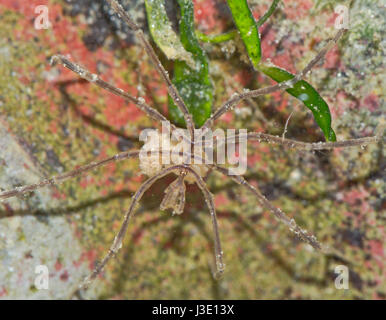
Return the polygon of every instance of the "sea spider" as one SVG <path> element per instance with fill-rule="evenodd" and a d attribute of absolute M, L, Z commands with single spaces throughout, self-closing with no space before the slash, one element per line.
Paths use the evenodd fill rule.
<path fill-rule="evenodd" d="M 161 209 L 172 208 L 174 212 L 179 214 L 183 212 L 185 201 L 185 183 L 196 183 L 202 192 L 211 215 L 212 224 L 214 235 L 214 245 L 216 266 L 215 277 L 221 276 L 225 268 L 213 198 L 202 176 L 211 170 L 217 171 L 251 191 L 258 201 L 270 211 L 278 220 L 282 222 L 302 240 L 319 250 L 324 250 L 323 246 L 319 243 L 315 237 L 298 226 L 294 219 L 290 218 L 283 212 L 270 203 L 257 187 L 253 186 L 240 175 L 231 175 L 226 168 L 216 164 L 209 164 L 193 165 L 190 160 L 199 157 L 195 152 L 189 154 L 180 164 L 162 165 L 151 173 L 148 178 L 134 194 L 129 208 L 124 215 L 123 222 L 108 252 L 101 262 L 81 284 L 81 288 L 87 288 L 93 279 L 101 272 L 112 256 L 116 254 L 120 248 L 135 208 L 145 192 L 157 180 L 171 173 L 177 175 L 177 179 L 168 186 L 165 191 L 165 196 L 161 204 Z M 195 128 L 192 117 L 180 95 L 173 84 L 152 47 L 142 31 L 127 14 L 116 0 L 107 0 L 116 13 L 122 18 L 135 33 L 140 43 L 146 52 L 160 76 L 167 85 L 168 92 L 184 117 L 188 132 L 184 139 L 190 146 L 193 151 L 197 141 L 195 137 Z M 213 127 L 214 122 L 225 113 L 231 110 L 242 100 L 259 96 L 290 88 L 297 82 L 304 78 L 307 74 L 325 55 L 330 48 L 337 42 L 345 30 L 340 30 L 305 68 L 299 73 L 292 80 L 257 90 L 246 91 L 240 94 L 235 94 L 212 114 L 200 129 L 202 135 Z M 162 114 L 147 104 L 143 98 L 135 97 L 104 81 L 97 75 L 92 73 L 61 55 L 52 56 L 52 64 L 59 63 L 76 73 L 81 77 L 114 94 L 132 102 L 150 117 L 160 122 L 168 120 Z M 325 150 L 357 146 L 364 146 L 378 141 L 384 128 L 380 128 L 379 132 L 371 137 L 335 142 L 305 143 L 261 133 L 251 132 L 246 135 L 247 139 L 279 144 L 284 146 L 308 151 L 315 150 Z M 43 180 L 35 184 L 18 187 L 14 189 L 0 193 L 0 200 L 23 194 L 48 185 L 55 185 L 64 181 L 113 162 L 140 156 L 140 150 L 119 153 L 114 156 L 82 166 L 72 171 Z M 152 170 L 146 170 L 147 165 L 142 163 L 143 171 L 148 173 Z M 246 139 L 236 134 L 230 139 Z M 160 154 L 174 150 L 157 150 Z M 172 125 L 172 131 L 179 129 Z M 224 141 L 218 141 L 218 145 Z"/>

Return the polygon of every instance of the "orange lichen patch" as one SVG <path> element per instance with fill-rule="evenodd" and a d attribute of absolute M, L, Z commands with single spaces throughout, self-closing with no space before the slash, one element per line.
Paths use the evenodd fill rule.
<path fill-rule="evenodd" d="M 61 200 L 65 200 L 66 198 L 66 194 L 61 192 L 58 190 L 54 190 L 52 193 L 52 197 L 55 199 Z"/>
<path fill-rule="evenodd" d="M 243 87 L 246 87 L 251 80 L 253 76 L 252 75 L 248 70 L 242 70 L 240 71 L 239 71 L 232 77 L 234 81 L 239 84 Z"/>
<path fill-rule="evenodd" d="M 280 92 L 275 92 L 271 93 L 272 100 L 276 103 L 282 101 L 283 97 L 283 94 Z M 272 84 L 276 83 L 272 80 L 270 80 Z"/>
<path fill-rule="evenodd" d="M 80 181 L 79 184 L 81 188 L 85 188 L 89 185 L 91 184 L 91 185 L 95 183 L 95 179 L 94 178 L 89 176 L 87 176 L 83 177 Z"/>
<path fill-rule="evenodd" d="M 331 111 L 333 118 L 341 116 L 341 115 L 349 109 L 353 109 L 357 108 L 357 103 L 351 100 L 350 100 L 346 92 L 340 90 L 336 95 L 334 98 L 328 98 L 328 103 L 332 106 Z"/>
<path fill-rule="evenodd" d="M 266 34 L 261 44 L 262 48 L 262 52 L 263 60 L 270 60 L 274 64 L 279 67 L 284 69 L 291 73 L 296 74 L 298 70 L 296 68 L 294 62 L 303 57 L 308 50 L 302 42 L 298 41 L 294 42 L 292 39 L 277 39 L 278 36 L 276 32 L 273 28 L 270 28 Z M 277 50 L 278 42 L 280 40 L 282 40 L 280 45 L 288 49 L 278 54 Z M 263 25 L 263 29 L 265 28 Z"/>
<path fill-rule="evenodd" d="M 143 237 L 145 233 L 145 230 L 141 229 L 136 229 L 133 233 L 132 239 L 133 243 L 138 244 L 141 240 Z"/>
<path fill-rule="evenodd" d="M 295 74 L 296 73 L 296 69 L 293 63 L 294 60 L 292 55 L 292 50 L 296 47 L 292 45 L 291 52 L 288 51 L 282 54 L 277 55 L 277 54 L 273 57 L 271 59 L 273 63 L 274 64 L 279 67 L 284 69 L 291 73 Z M 293 52 L 296 52 L 295 49 Z"/>
<path fill-rule="evenodd" d="M 323 68 L 328 69 L 339 69 L 341 66 L 340 55 L 338 47 L 335 47 L 328 51 L 325 58 L 325 62 L 323 66 Z"/>
<path fill-rule="evenodd" d="M 67 281 L 69 277 L 68 271 L 65 270 L 60 276 L 60 280 L 65 281 Z"/>
<path fill-rule="evenodd" d="M 81 39 L 79 32 L 79 26 L 75 25 L 67 18 L 63 16 L 62 8 L 58 5 L 47 1 L 30 1 L 27 5 L 12 1 L 6 1 L 1 4 L 10 9 L 15 10 L 25 16 L 24 23 L 22 18 L 18 26 L 21 27 L 19 37 L 23 40 L 28 40 L 32 33 L 35 38 L 37 34 L 41 41 L 46 47 L 51 48 L 52 54 L 59 52 L 65 54 L 69 53 L 74 61 L 78 61 L 87 68 L 93 72 L 97 72 L 97 62 L 105 62 L 107 65 L 115 59 L 113 53 L 102 49 L 99 49 L 91 55 Z M 107 94 L 108 99 L 104 99 L 106 106 L 105 110 L 106 120 L 112 125 L 120 127 L 128 123 L 129 119 L 134 120 L 138 119 L 139 110 L 132 104 L 127 105 L 120 98 Z M 37 97 L 43 101 L 52 101 L 52 93 L 56 98 L 60 97 L 57 88 L 57 83 L 75 80 L 79 78 L 75 74 L 64 68 L 60 68 L 60 74 L 48 83 L 40 82 L 35 90 Z M 36 16 L 34 9 L 38 4 L 49 5 L 50 19 L 56 21 L 52 25 L 52 29 L 44 30 L 40 32 L 36 32 L 31 23 Z M 99 96 L 95 94 L 94 87 L 83 82 L 79 81 L 67 87 L 67 92 L 72 95 L 81 96 L 90 105 L 96 104 Z M 26 83 L 30 81 L 34 78 L 33 74 L 28 77 L 24 75 L 19 77 Z M 82 111 L 89 115 L 92 113 L 83 105 Z M 111 78 L 113 72 L 107 71 L 106 77 Z M 51 104 L 51 111 L 56 108 L 56 104 Z M 62 46 L 70 42 L 70 48 Z M 47 59 L 48 57 L 43 55 L 41 59 Z M 45 66 L 46 70 L 50 70 L 50 66 Z M 52 89 L 47 91 L 47 85 Z M 28 32 L 32 27 L 33 33 Z M 118 79 L 111 79 L 116 83 Z"/>
<path fill-rule="evenodd" d="M 102 62 L 108 65 L 114 60 L 114 53 L 101 49 L 99 49 L 91 54 L 81 40 L 79 26 L 75 25 L 69 18 L 63 17 L 62 8 L 47 2 L 49 5 L 50 19 L 56 20 L 51 29 L 37 33 L 48 48 L 50 46 L 52 54 L 59 52 L 70 55 L 73 60 L 78 62 L 83 65 L 92 72 L 97 72 L 97 64 Z M 105 106 L 105 114 L 107 122 L 114 126 L 121 127 L 128 123 L 129 119 L 134 120 L 138 119 L 140 112 L 134 105 L 125 103 L 122 99 L 106 93 L 98 89 L 101 95 L 106 95 L 103 99 Z M 60 73 L 49 84 L 52 90 L 47 90 L 47 82 L 37 86 L 36 92 L 38 97 L 43 101 L 48 101 L 52 100 L 52 93 L 56 98 L 60 97 L 57 86 L 58 83 L 76 80 L 79 78 L 72 72 L 64 68 L 60 68 Z M 71 95 L 81 96 L 86 101 L 89 106 L 97 103 L 100 99 L 94 87 L 89 84 L 79 81 L 67 86 L 67 92 Z M 15 9 L 21 8 L 21 13 L 31 18 L 36 16 L 32 9 L 38 4 L 32 1 L 28 7 L 13 5 L 9 7 Z M 120 83 L 120 78 L 112 78 L 114 74 L 108 68 L 102 76 L 107 78 L 107 80 Z M 27 29 L 31 28 L 31 24 L 24 24 L 21 32 L 20 37 L 28 37 Z M 86 115 L 91 115 L 91 111 L 83 105 L 82 110 Z M 70 48 L 62 45 L 70 42 Z M 45 70 L 51 70 L 48 65 Z M 123 89 L 128 89 L 128 86 L 123 86 Z M 55 104 L 50 106 L 55 108 Z M 29 80 L 26 77 L 25 81 Z M 36 38 L 36 32 L 34 34 Z"/>
<path fill-rule="evenodd" d="M 271 28 L 265 34 L 265 36 L 261 43 L 262 53 L 262 59 L 263 61 L 267 59 L 269 59 L 275 56 L 276 48 L 277 44 L 275 42 L 277 35 L 277 33 Z M 262 29 L 265 30 L 266 26 L 263 26 Z"/>
<path fill-rule="evenodd" d="M 57 132 L 57 128 L 58 130 L 56 122 L 51 122 L 50 125 L 50 131 L 54 134 L 58 133 Z"/>
<path fill-rule="evenodd" d="M 229 112 L 227 113 L 226 113 L 221 117 L 221 121 L 228 124 L 232 123 L 234 120 L 234 114 Z"/>
<path fill-rule="evenodd" d="M 202 30 L 206 31 L 208 30 L 213 32 L 214 30 L 220 31 L 225 29 L 226 23 L 226 19 L 221 15 L 219 13 L 216 7 L 217 1 L 213 0 L 194 0 L 194 12 L 195 22 L 199 25 Z"/>
<path fill-rule="evenodd" d="M 379 109 L 380 105 L 379 98 L 376 94 L 372 93 L 370 95 L 366 96 L 361 104 L 362 105 L 368 109 L 369 111 L 373 112 Z"/>
<path fill-rule="evenodd" d="M 335 22 L 337 18 L 340 15 L 337 13 L 333 12 L 327 20 L 326 23 L 326 27 L 333 27 L 335 24 Z"/>
<path fill-rule="evenodd" d="M 280 100 L 280 105 L 276 107 L 277 110 L 281 112 L 282 112 L 288 108 L 289 100 L 290 99 L 282 98 L 281 102 Z"/>
<path fill-rule="evenodd" d="M 168 107 L 167 100 L 168 94 L 167 87 L 161 80 L 157 72 L 153 70 L 149 70 L 148 75 L 149 73 L 149 79 L 144 85 L 149 93 L 150 97 L 148 101 L 152 101 L 153 103 L 152 104 L 156 103 L 161 104 L 161 106 L 162 110 L 160 110 L 163 114 L 167 115 L 168 113 Z M 160 103 L 162 100 L 162 104 Z"/>
<path fill-rule="evenodd" d="M 314 5 L 313 1 L 309 0 L 301 0 L 297 1 L 287 0 L 283 0 L 283 1 L 285 8 L 285 13 L 287 18 L 293 20 L 298 20 L 305 17 L 309 14 L 309 11 Z"/>
<path fill-rule="evenodd" d="M 351 205 L 352 206 L 356 205 L 356 206 L 361 203 L 367 198 L 370 196 L 369 192 L 366 190 L 362 188 L 358 189 L 353 189 L 349 191 L 344 194 L 344 201 Z"/>
<path fill-rule="evenodd" d="M 262 158 L 263 157 L 259 154 L 255 153 L 252 153 L 248 155 L 248 167 L 251 168 L 251 167 L 253 168 L 255 164 L 260 162 Z"/>
<path fill-rule="evenodd" d="M 369 240 L 368 243 L 371 252 L 374 258 L 380 267 L 383 268 L 385 263 L 384 264 L 385 258 L 384 245 L 381 241 L 377 240 Z"/>
<path fill-rule="evenodd" d="M 60 271 L 63 267 L 62 263 L 58 260 L 57 260 L 54 265 L 55 271 Z"/>
<path fill-rule="evenodd" d="M 225 194 L 219 194 L 215 195 L 214 199 L 215 205 L 216 207 L 225 206 L 229 203 L 229 199 L 226 199 L 228 198 L 223 195 Z"/>
<path fill-rule="evenodd" d="M 89 269 L 92 270 L 94 269 L 94 264 L 99 254 L 99 253 L 97 249 L 90 249 L 90 250 L 83 252 L 81 256 L 78 261 L 74 261 L 74 265 L 79 265 L 83 262 L 87 260 Z"/>
<path fill-rule="evenodd" d="M 252 7 L 254 8 L 250 8 L 255 19 L 257 21 L 266 13 L 270 6 L 267 4 L 260 4 L 257 6 Z"/>
<path fill-rule="evenodd" d="M 125 126 L 131 122 L 135 122 L 141 115 L 141 113 L 136 106 L 132 102 L 127 105 L 123 102 L 121 98 L 115 96 L 111 96 L 104 111 L 104 115 L 109 123 L 114 124 L 115 127 L 120 128 Z"/>
<path fill-rule="evenodd" d="M 2 286 L 0 290 L 0 297 L 6 296 L 8 293 L 8 292 L 4 286 Z"/>
<path fill-rule="evenodd" d="M 249 141 L 248 143 L 251 148 L 252 151 L 253 149 L 253 152 L 250 151 L 248 154 L 248 167 L 254 168 L 253 167 L 257 164 L 262 165 L 264 168 L 265 164 L 261 164 L 261 160 L 263 160 L 263 155 L 269 153 L 269 148 L 266 144 L 254 141 Z"/>

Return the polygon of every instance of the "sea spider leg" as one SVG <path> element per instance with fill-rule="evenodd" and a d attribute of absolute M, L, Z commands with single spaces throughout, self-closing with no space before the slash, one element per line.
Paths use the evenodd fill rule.
<path fill-rule="evenodd" d="M 108 252 L 98 266 L 94 268 L 93 272 L 83 281 L 79 288 L 82 289 L 87 289 L 92 282 L 100 273 L 108 262 L 118 251 L 122 247 L 122 243 L 126 233 L 130 219 L 134 213 L 134 209 L 142 197 L 146 190 L 152 186 L 154 182 L 170 173 L 177 171 L 181 171 L 182 172 L 187 171 L 191 172 L 194 176 L 198 185 L 202 191 L 211 214 L 213 226 L 215 233 L 215 244 L 216 264 L 218 273 L 222 273 L 224 269 L 224 265 L 222 261 L 222 253 L 218 229 L 217 221 L 215 213 L 214 204 L 212 197 L 204 182 L 198 174 L 190 167 L 186 165 L 174 165 L 163 170 L 145 181 L 136 192 L 133 197 L 129 208 L 126 212 L 120 229 L 113 242 Z"/>
<path fill-rule="evenodd" d="M 275 85 L 264 88 L 253 90 L 239 94 L 235 94 L 220 107 L 214 113 L 204 124 L 201 128 L 204 132 L 213 125 L 214 121 L 221 117 L 225 113 L 231 110 L 241 101 L 245 99 L 267 94 L 272 93 L 276 91 L 283 90 L 290 88 L 304 77 L 325 55 L 337 42 L 340 38 L 345 32 L 345 29 L 340 29 L 333 39 L 328 42 L 324 47 L 309 63 L 305 68 L 292 79 Z"/>
<path fill-rule="evenodd" d="M 150 178 L 143 183 L 136 192 L 133 197 L 129 208 L 126 212 L 124 216 L 123 222 L 120 229 L 113 242 L 108 252 L 100 263 L 97 265 L 89 276 L 85 278 L 81 285 L 80 284 L 79 289 L 87 289 L 92 282 L 100 273 L 108 262 L 118 251 L 122 246 L 122 242 L 128 227 L 129 222 L 131 217 L 134 212 L 135 207 L 140 200 L 147 189 L 151 187 L 154 182 L 159 179 L 171 172 L 170 168 L 163 170 L 159 173 Z"/>
<path fill-rule="evenodd" d="M 129 16 L 125 11 L 121 5 L 115 0 L 107 0 L 107 1 L 113 9 L 128 25 L 135 33 L 139 40 L 142 46 L 147 53 L 154 66 L 159 74 L 167 84 L 167 88 L 170 95 L 177 107 L 179 108 L 183 115 L 188 129 L 190 134 L 192 142 L 194 138 L 194 125 L 192 116 L 189 112 L 183 100 L 174 85 L 170 79 L 168 74 L 162 65 L 159 59 L 154 50 L 145 36 L 143 32 L 140 28 Z"/>
<path fill-rule="evenodd" d="M 223 273 L 225 269 L 225 265 L 223 262 L 223 253 L 220 238 L 218 225 L 215 207 L 212 195 L 206 186 L 204 181 L 199 174 L 196 173 L 194 169 L 189 168 L 189 170 L 194 176 L 196 182 L 199 188 L 201 189 L 211 215 L 212 224 L 213 228 L 214 236 L 215 256 L 216 268 L 216 272 L 213 276 L 217 279 L 220 278 Z"/>
<path fill-rule="evenodd" d="M 39 189 L 48 185 L 56 185 L 61 183 L 67 180 L 78 176 L 83 173 L 93 170 L 101 166 L 103 166 L 115 161 L 118 161 L 135 157 L 139 157 L 138 156 L 140 152 L 139 150 L 131 151 L 122 152 L 110 157 L 103 159 L 99 161 L 94 161 L 86 165 L 81 166 L 78 168 L 68 172 L 45 179 L 35 184 L 28 185 L 17 187 L 11 190 L 0 192 L 0 201 Z M 177 153 L 173 152 L 173 154 L 184 155 L 178 152 Z M 194 158 L 198 158 L 197 156 L 189 155 Z M 157 152 L 164 152 L 161 150 Z"/>
<path fill-rule="evenodd" d="M 100 79 L 98 75 L 94 74 L 77 64 L 72 62 L 63 55 L 55 55 L 51 57 L 51 65 L 58 63 L 62 64 L 63 66 L 76 73 L 81 77 L 114 94 L 132 102 L 137 106 L 150 117 L 155 120 L 160 122 L 164 121 L 168 121 L 164 116 L 155 109 L 146 104 L 143 98 L 137 98 L 125 92 L 121 89 L 116 87 L 109 83 Z"/>
<path fill-rule="evenodd" d="M 376 134 L 373 136 L 355 139 L 351 139 L 342 141 L 334 142 L 324 142 L 308 143 L 280 137 L 263 133 L 253 132 L 247 133 L 247 136 L 236 134 L 225 139 L 219 140 L 219 143 L 223 143 L 228 140 L 234 141 L 238 138 L 240 142 L 243 139 L 248 139 L 248 141 L 261 141 L 278 144 L 292 148 L 309 151 L 322 150 L 329 150 L 337 148 L 343 148 L 354 147 L 359 146 L 364 147 L 370 144 L 380 141 L 384 129 L 384 125 L 379 125 L 376 130 Z"/>
<path fill-rule="evenodd" d="M 38 183 L 19 187 L 17 187 L 11 190 L 3 192 L 0 192 L 0 201 L 2 200 L 38 189 L 48 185 L 55 185 L 59 184 L 68 179 L 73 178 L 81 174 L 92 170 L 101 166 L 107 165 L 112 162 L 130 158 L 138 156 L 139 151 L 129 151 L 125 152 L 119 153 L 111 157 L 98 161 L 94 161 L 88 164 L 63 174 L 57 175 L 48 179 L 44 179 Z"/>
<path fill-rule="evenodd" d="M 300 239 L 309 244 L 314 248 L 318 250 L 324 250 L 314 235 L 310 235 L 304 230 L 298 226 L 295 220 L 288 217 L 283 211 L 271 204 L 269 200 L 262 194 L 258 187 L 252 185 L 245 179 L 241 176 L 231 175 L 228 173 L 228 169 L 217 165 L 212 165 L 213 168 L 223 174 L 229 177 L 237 183 L 244 186 L 248 189 L 256 196 L 260 203 L 264 205 L 277 219 L 287 225 L 291 231 L 295 233 Z"/>

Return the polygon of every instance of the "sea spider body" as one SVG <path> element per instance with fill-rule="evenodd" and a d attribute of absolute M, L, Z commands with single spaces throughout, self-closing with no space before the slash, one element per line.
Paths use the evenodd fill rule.
<path fill-rule="evenodd" d="M 156 130 L 152 130 L 149 134 L 145 144 L 141 149 L 139 166 L 141 170 L 141 172 L 149 177 L 151 177 L 159 173 L 164 169 L 176 164 L 188 164 L 190 160 L 192 163 L 192 167 L 201 177 L 205 176 L 208 170 L 204 163 L 200 164 L 195 164 L 195 158 L 201 158 L 203 163 L 205 161 L 202 150 L 189 141 L 189 136 L 186 130 L 178 128 L 170 133 L 166 132 L 161 133 Z M 191 173 L 187 173 L 184 178 L 185 181 L 191 184 L 195 183 L 195 180 Z M 194 155 L 192 160 L 189 156 L 191 153 Z M 184 155 L 180 153 L 186 153 Z"/>
<path fill-rule="evenodd" d="M 193 154 L 198 158 L 202 158 L 202 152 L 198 152 L 198 148 L 194 148 L 194 144 L 189 141 L 188 133 L 182 129 L 177 129 L 180 139 L 176 138 L 175 134 L 168 132 L 161 133 L 156 130 L 151 131 L 146 142 L 142 148 L 139 157 L 139 165 L 141 172 L 149 177 L 153 177 L 160 173 L 165 169 L 169 168 L 176 164 L 180 165 L 189 163 L 192 159 L 189 156 L 190 150 L 194 150 Z M 165 194 L 160 206 L 161 210 L 171 209 L 173 214 L 182 214 L 185 203 L 185 194 L 186 190 L 185 181 L 191 185 L 196 181 L 194 175 L 188 171 L 175 170 L 174 173 L 178 176 L 176 180 L 169 185 L 165 190 Z M 202 178 L 207 174 L 209 168 L 202 164 L 191 164 L 192 169 Z M 189 150 L 185 155 L 180 153 Z"/>
<path fill-rule="evenodd" d="M 209 211 L 213 229 L 215 267 L 214 274 L 216 278 L 222 275 L 225 269 L 219 231 L 213 197 L 206 185 L 204 177 L 213 170 L 232 180 L 252 193 L 257 201 L 299 238 L 317 250 L 326 251 L 313 235 L 300 227 L 294 220 L 272 204 L 262 193 L 257 186 L 253 186 L 241 175 L 231 174 L 227 167 L 223 166 L 216 162 L 208 163 L 206 156 L 198 147 L 193 120 L 182 98 L 173 84 L 151 45 L 142 31 L 132 20 L 116 0 L 107 0 L 116 13 L 122 18 L 135 33 L 141 45 L 148 55 L 158 73 L 167 86 L 168 92 L 175 104 L 183 114 L 187 129 L 183 134 L 173 138 L 169 141 L 165 135 L 153 130 L 152 138 L 148 142 L 143 136 L 141 140 L 146 142 L 141 150 L 131 150 L 117 154 L 108 158 L 92 162 L 69 172 L 52 177 L 31 185 L 21 186 L 8 191 L 0 192 L 0 201 L 32 191 L 48 185 L 54 185 L 116 161 L 120 161 L 131 158 L 138 158 L 141 172 L 148 176 L 147 180 L 142 184 L 132 197 L 131 203 L 124 215 L 121 227 L 107 253 L 101 262 L 83 282 L 80 288 L 87 288 L 91 281 L 97 277 L 111 258 L 118 252 L 121 247 L 128 228 L 129 222 L 134 215 L 135 209 L 144 194 L 158 179 L 173 173 L 178 176 L 165 190 L 165 194 L 160 206 L 161 209 L 170 209 L 177 214 L 181 214 L 184 209 L 186 188 L 185 183 L 195 183 L 202 193 Z M 294 84 L 303 79 L 345 32 L 341 29 L 304 69 L 289 81 L 280 83 L 272 86 L 232 95 L 223 105 L 216 109 L 211 116 L 201 127 L 202 134 L 213 128 L 214 122 L 224 114 L 233 110 L 240 101 L 291 88 Z M 247 139 L 262 142 L 274 143 L 286 147 L 308 151 L 319 150 L 330 150 L 336 148 L 359 147 L 378 142 L 383 134 L 384 126 L 381 126 L 375 136 L 336 142 L 306 143 L 257 132 L 250 132 L 246 135 L 235 134 L 231 141 L 239 137 L 239 143 Z M 168 122 L 167 118 L 155 109 L 147 104 L 143 98 L 135 97 L 107 82 L 62 55 L 56 55 L 51 60 L 53 64 L 59 63 L 93 84 L 129 101 L 135 105 L 152 119 L 159 122 Z M 182 131 L 171 124 L 171 132 L 173 136 Z M 172 161 L 164 161 L 163 155 L 169 155 Z"/>

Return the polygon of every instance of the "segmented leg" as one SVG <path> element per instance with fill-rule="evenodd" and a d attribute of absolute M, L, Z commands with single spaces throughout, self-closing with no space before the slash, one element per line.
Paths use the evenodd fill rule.
<path fill-rule="evenodd" d="M 201 129 L 208 129 L 213 125 L 214 121 L 221 117 L 225 112 L 232 110 L 242 100 L 263 95 L 290 88 L 299 81 L 303 79 L 306 74 L 314 67 L 337 42 L 346 30 L 341 29 L 332 40 L 329 41 L 326 45 L 310 62 L 305 68 L 292 79 L 275 85 L 264 88 L 253 90 L 239 94 L 235 94 L 219 108 L 215 111 L 213 115 L 205 122 Z"/>
<path fill-rule="evenodd" d="M 189 112 L 183 100 L 174 85 L 170 79 L 168 74 L 162 65 L 159 59 L 154 50 L 145 36 L 143 32 L 140 28 L 129 16 L 125 11 L 121 5 L 115 0 L 107 0 L 107 1 L 113 9 L 128 25 L 136 34 L 142 46 L 147 53 L 154 66 L 159 74 L 166 83 L 168 91 L 175 104 L 179 108 L 183 115 L 192 140 L 194 139 L 194 125 L 192 116 Z"/>
<path fill-rule="evenodd" d="M 298 226 L 294 219 L 289 218 L 283 211 L 271 204 L 265 196 L 261 192 L 258 187 L 254 187 L 249 183 L 241 176 L 236 176 L 228 174 L 228 170 L 229 169 L 215 165 L 211 166 L 216 170 L 229 177 L 236 182 L 241 185 L 245 187 L 253 193 L 257 197 L 258 201 L 270 211 L 277 219 L 283 223 L 303 241 L 309 244 L 314 248 L 318 250 L 324 250 L 314 235 L 310 235 L 304 230 Z"/>
<path fill-rule="evenodd" d="M 58 175 L 51 178 L 42 180 L 38 183 L 19 187 L 14 188 L 13 190 L 6 191 L 0 193 L 0 200 L 24 194 L 43 187 L 49 185 L 56 185 L 61 183 L 68 179 L 73 178 L 82 174 L 83 173 L 90 171 L 104 165 L 106 165 L 112 162 L 130 158 L 139 156 L 139 151 L 128 151 L 120 153 L 108 158 L 99 161 L 95 161 L 63 174 Z"/>
<path fill-rule="evenodd" d="M 101 273 L 105 266 L 108 262 L 118 251 L 122 246 L 122 242 L 126 233 L 130 219 L 134 212 L 135 207 L 138 203 L 147 189 L 150 188 L 153 183 L 172 171 L 165 169 L 156 175 L 150 178 L 143 183 L 139 188 L 134 195 L 129 208 L 126 212 L 124 216 L 123 222 L 119 231 L 115 238 L 113 243 L 110 248 L 108 252 L 100 263 L 95 267 L 93 271 L 82 283 L 79 287 L 81 289 L 87 289 L 94 279 Z"/>
<path fill-rule="evenodd" d="M 223 261 L 223 253 L 221 245 L 217 219 L 215 207 L 212 195 L 208 189 L 203 179 L 194 170 L 188 167 L 190 172 L 192 172 L 197 184 L 201 190 L 203 194 L 209 210 L 210 211 L 213 229 L 214 235 L 215 256 L 216 268 L 216 272 L 214 276 L 217 280 L 223 274 L 225 269 L 225 265 Z"/>
<path fill-rule="evenodd" d="M 324 142 L 308 143 L 267 134 L 263 133 L 252 132 L 248 133 L 246 137 L 238 134 L 219 140 L 219 143 L 224 143 L 227 141 L 241 141 L 246 138 L 249 141 L 255 141 L 273 143 L 278 144 L 292 148 L 309 151 L 322 150 L 331 150 L 337 148 L 342 148 L 355 147 L 359 146 L 364 147 L 370 144 L 380 141 L 381 137 L 383 133 L 384 127 L 380 130 L 376 129 L 377 133 L 373 136 L 355 139 L 351 139 L 342 141 L 334 142 Z"/>
<path fill-rule="evenodd" d="M 99 78 L 99 76 L 90 72 L 81 66 L 77 64 L 72 62 L 63 55 L 55 55 L 51 57 L 51 65 L 54 65 L 58 63 L 62 64 L 63 66 L 76 73 L 81 77 L 112 93 L 125 99 L 133 103 L 137 106 L 150 117 L 155 120 L 160 122 L 164 121 L 168 121 L 164 116 L 155 109 L 146 104 L 143 98 L 137 98 L 129 94 L 121 89 L 116 87 L 109 83 Z"/>

